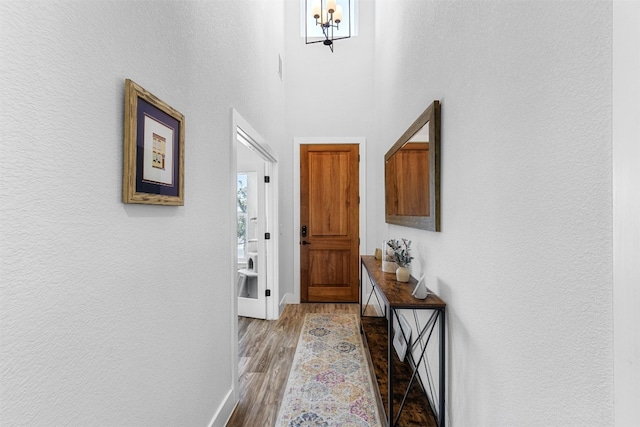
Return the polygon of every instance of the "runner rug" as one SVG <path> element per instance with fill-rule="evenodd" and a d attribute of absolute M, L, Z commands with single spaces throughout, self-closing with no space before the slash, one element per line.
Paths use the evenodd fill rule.
<path fill-rule="evenodd" d="M 340 426 L 377 427 L 381 425 L 377 408 L 375 395 L 359 328 L 357 314 L 316 314 L 306 314 L 275 427 L 299 427 L 304 426 L 325 427 Z"/>

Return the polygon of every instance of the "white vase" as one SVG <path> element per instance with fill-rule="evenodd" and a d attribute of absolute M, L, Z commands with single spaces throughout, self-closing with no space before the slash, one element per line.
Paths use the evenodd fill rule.
<path fill-rule="evenodd" d="M 408 268 L 402 266 L 397 268 L 396 273 L 396 280 L 399 282 L 408 282 L 410 277 L 410 273 Z"/>
<path fill-rule="evenodd" d="M 429 294 L 428 288 L 426 287 L 426 283 L 424 280 L 424 275 L 418 282 L 412 294 L 415 298 L 420 299 L 425 299 Z"/>

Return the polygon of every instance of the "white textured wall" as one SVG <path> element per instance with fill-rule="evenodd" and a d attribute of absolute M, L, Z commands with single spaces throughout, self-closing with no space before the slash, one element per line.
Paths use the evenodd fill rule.
<path fill-rule="evenodd" d="M 180 1 L 0 3 L 0 121 L 2 129 L 0 170 L 0 425 L 202 425 L 210 422 L 232 386 L 232 287 L 227 283 L 232 269 L 231 221 L 230 108 L 235 107 L 280 154 L 280 176 L 292 176 L 292 158 L 286 159 L 294 137 L 366 136 L 370 252 L 383 237 L 410 237 L 420 254 L 413 273 L 423 270 L 449 305 L 449 425 L 454 426 L 596 426 L 613 424 L 611 81 L 611 4 L 607 2 L 547 2 L 525 1 L 475 2 L 423 1 L 377 2 L 373 38 L 374 1 L 361 0 L 360 37 L 336 43 L 335 54 L 320 46 L 305 46 L 297 30 L 298 1 Z M 186 115 L 186 206 L 177 208 L 121 205 L 123 82 L 128 76 Z M 382 155 L 433 99 L 442 100 L 443 231 L 437 234 L 383 224 Z M 291 183 L 282 178 L 280 207 L 283 238 L 281 296 L 292 285 L 291 242 Z M 287 103 L 276 71 L 286 29 L 288 35 L 283 69 Z"/>
<path fill-rule="evenodd" d="M 378 229 L 372 227 L 368 241 L 374 243 L 387 236 L 412 238 L 419 257 L 413 264 L 414 276 L 426 271 L 430 284 L 448 304 L 448 420 L 450 426 L 604 426 L 613 424 L 613 341 L 611 105 L 612 15 L 610 2 L 550 2 L 524 1 L 464 2 L 408 0 L 397 2 L 378 2 L 376 9 L 375 84 L 375 130 L 370 136 L 369 155 L 379 159 L 434 98 L 442 101 L 442 233 L 433 233 L 384 224 L 382 165 L 370 175 L 370 212 L 377 217 Z"/>
<path fill-rule="evenodd" d="M 29 425 L 191 425 L 224 424 L 229 406 L 214 421 L 214 416 L 232 388 L 233 335 L 231 270 L 233 247 L 229 234 L 233 196 L 230 169 L 231 106 L 239 110 L 268 141 L 281 138 L 285 95 L 277 75 L 277 54 L 283 47 L 282 1 L 266 5 L 248 1 L 0 2 L 0 124 L 2 131 L 0 165 L 0 425 Z M 186 115 L 185 207 L 122 205 L 121 197 L 124 79 L 129 77 Z"/>
<path fill-rule="evenodd" d="M 640 314 L 638 310 L 640 306 L 640 223 L 640 146 L 640 52 L 640 1 L 617 1 L 613 3 L 614 24 L 613 39 L 613 191 L 614 247 L 613 251 L 614 281 L 614 309 L 615 425 L 621 427 L 640 425 L 640 412 L 637 405 L 640 400 Z"/>

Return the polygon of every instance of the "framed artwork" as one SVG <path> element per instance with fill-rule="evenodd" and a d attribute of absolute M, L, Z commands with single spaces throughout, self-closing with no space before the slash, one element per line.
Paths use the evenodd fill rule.
<path fill-rule="evenodd" d="M 125 84 L 125 111 L 123 189 L 123 203 L 149 204 L 183 206 L 184 202 L 184 150 L 185 120 L 182 114 L 128 78 Z"/>

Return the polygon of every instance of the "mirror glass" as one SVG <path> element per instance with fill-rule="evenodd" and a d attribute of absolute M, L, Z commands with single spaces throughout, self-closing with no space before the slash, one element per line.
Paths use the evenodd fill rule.
<path fill-rule="evenodd" d="M 435 101 L 420 116 L 385 155 L 385 222 L 433 231 L 440 231 L 439 209 L 440 190 L 439 157 L 440 145 L 439 136 L 439 102 Z"/>

